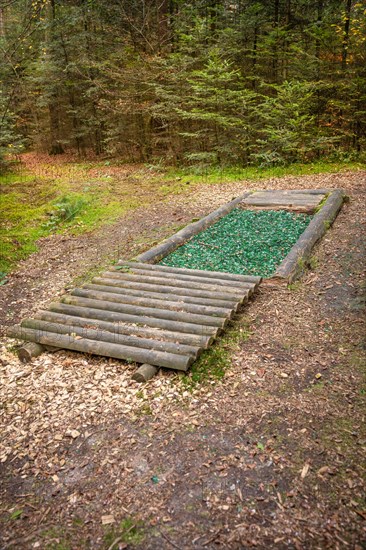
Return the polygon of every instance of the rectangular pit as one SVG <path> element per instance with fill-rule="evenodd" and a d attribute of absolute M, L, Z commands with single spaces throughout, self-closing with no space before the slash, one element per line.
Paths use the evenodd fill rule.
<path fill-rule="evenodd" d="M 257 210 L 236 208 L 208 228 L 197 234 L 163 259 L 159 263 L 165 266 L 216 271 L 265 277 L 272 277 L 279 266 L 311 221 L 312 216 L 304 213 L 290 212 L 283 209 L 271 210 L 273 209 Z"/>
<path fill-rule="evenodd" d="M 279 191 L 267 190 L 248 192 L 223 206 L 197 222 L 190 224 L 167 240 L 139 256 L 137 261 L 164 265 L 262 276 L 280 281 L 290 282 L 300 276 L 313 247 L 332 224 L 344 200 L 344 193 L 340 190 L 316 189 L 314 190 L 283 190 Z M 239 215 L 240 208 L 244 212 L 253 211 L 248 215 L 273 221 L 262 228 L 264 233 L 282 219 L 285 231 L 282 236 L 278 234 L 270 235 L 270 240 L 279 240 L 276 244 L 258 239 L 255 244 L 255 228 L 245 234 L 240 245 L 240 236 L 236 239 L 239 246 L 235 249 L 235 227 L 230 227 L 231 220 Z M 216 255 L 211 252 L 212 260 L 198 248 L 207 246 L 203 239 L 211 239 L 216 230 L 220 231 L 228 223 L 227 236 L 217 245 L 212 241 L 210 246 L 219 248 Z M 228 250 L 243 261 L 228 260 Z M 256 247 L 259 262 L 255 260 L 255 251 Z M 191 248 L 191 263 L 187 256 Z M 249 240 L 250 248 L 245 244 Z M 271 248 L 273 252 L 271 259 Z"/>

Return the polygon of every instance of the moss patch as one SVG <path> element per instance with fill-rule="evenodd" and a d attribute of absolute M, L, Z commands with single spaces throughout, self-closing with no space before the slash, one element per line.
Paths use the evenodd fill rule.
<path fill-rule="evenodd" d="M 113 222 L 122 214 L 139 206 L 140 202 L 137 198 L 129 196 L 115 196 L 106 186 L 96 186 L 90 183 L 86 186 L 58 179 L 50 180 L 43 176 L 36 177 L 28 174 L 10 174 L 0 178 L 0 236 L 1 245 L 0 252 L 0 280 L 2 280 L 15 264 L 37 250 L 37 240 L 55 233 L 60 233 L 64 232 L 76 234 L 95 229 L 101 225 Z"/>
<path fill-rule="evenodd" d="M 116 548 L 118 547 L 117 543 L 124 543 L 123 547 L 131 547 L 135 546 L 139 544 L 143 541 L 144 537 L 144 527 L 141 521 L 135 520 L 132 517 L 128 517 L 121 521 L 121 522 L 117 528 L 112 528 L 107 530 L 104 537 L 105 548 L 110 548 L 113 543 Z"/>
<path fill-rule="evenodd" d="M 243 317 L 240 321 L 234 324 L 231 328 L 208 349 L 204 351 L 200 357 L 194 363 L 187 374 L 182 375 L 183 388 L 194 389 L 197 385 L 208 381 L 221 380 L 225 376 L 225 372 L 231 367 L 231 357 L 234 352 L 239 349 L 240 344 L 248 339 L 250 335 L 249 326 Z"/>

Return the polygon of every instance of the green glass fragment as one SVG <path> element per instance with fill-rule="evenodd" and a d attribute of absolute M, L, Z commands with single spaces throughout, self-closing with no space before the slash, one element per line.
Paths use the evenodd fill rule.
<path fill-rule="evenodd" d="M 167 266 L 226 272 L 237 274 L 258 275 L 264 277 L 270 277 L 291 249 L 312 219 L 310 215 L 294 213 L 283 210 L 245 210 L 237 208 L 210 227 L 195 236 L 172 253 L 161 260 L 160 264 Z"/>

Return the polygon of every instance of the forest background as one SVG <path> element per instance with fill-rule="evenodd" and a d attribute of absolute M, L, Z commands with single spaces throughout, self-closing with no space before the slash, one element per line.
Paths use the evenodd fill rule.
<path fill-rule="evenodd" d="M 1 92 L 0 97 L 0 159 L 3 164 L 9 153 L 18 154 L 28 149 L 56 154 L 76 150 L 80 156 L 97 155 L 113 156 L 128 162 L 162 162 L 172 165 L 242 165 L 271 166 L 313 161 L 323 157 L 342 159 L 360 158 L 366 149 L 366 10 L 363 2 L 348 0 L 200 0 L 196 1 L 166 0 L 1 0 L 0 17 Z"/>
<path fill-rule="evenodd" d="M 336 172 L 344 168 L 360 170 L 366 159 L 366 9 L 364 3 L 351 0 L 195 0 L 5 0 L 0 1 L 0 287 L 15 266 L 38 249 L 41 239 L 57 233 L 80 234 L 111 224 L 130 211 L 172 198 L 178 194 L 190 194 L 196 184 L 267 178 L 292 174 Z"/>

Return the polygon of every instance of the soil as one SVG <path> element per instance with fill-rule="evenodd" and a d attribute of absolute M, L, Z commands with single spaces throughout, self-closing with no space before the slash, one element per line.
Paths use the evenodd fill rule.
<path fill-rule="evenodd" d="M 13 353 L 13 341 L 3 337 L 1 363 L 2 393 L 0 459 L 1 489 L 0 548 L 23 549 L 177 549 L 250 548 L 366 549 L 365 458 L 366 454 L 365 389 L 365 172 L 273 179 L 259 184 L 264 188 L 305 188 L 342 187 L 351 198 L 313 254 L 312 269 L 291 287 L 264 285 L 245 309 L 241 320 L 252 332 L 231 354 L 231 364 L 223 380 L 204 381 L 189 392 L 178 374 L 164 371 L 143 387 L 130 379 L 135 365 L 63 351 L 40 356 L 30 364 L 21 364 Z M 235 184 L 203 186 L 191 194 L 142 209 L 99 232 L 76 237 L 55 236 L 42 241 L 38 252 L 20 264 L 0 293 L 6 327 L 44 306 L 85 275 L 120 257 L 129 258 L 143 251 L 181 225 L 205 214 L 249 188 L 259 188 L 258 183 L 240 182 Z"/>

